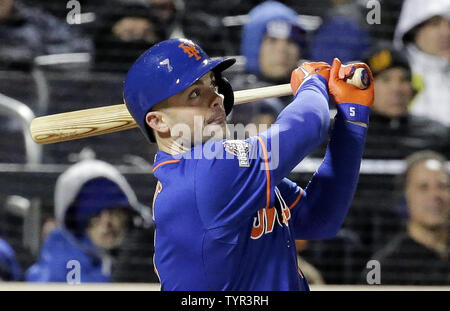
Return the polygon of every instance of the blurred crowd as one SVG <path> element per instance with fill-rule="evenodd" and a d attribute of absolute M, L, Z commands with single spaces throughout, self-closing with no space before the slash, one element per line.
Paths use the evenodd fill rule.
<path fill-rule="evenodd" d="M 239 62 L 225 74 L 235 90 L 289 83 L 291 71 L 304 61 L 324 61 L 330 63 L 337 56 L 344 63 L 363 61 L 369 65 L 374 75 L 375 101 L 371 114 L 364 159 L 386 161 L 395 164 L 394 173 L 376 173 L 361 177 L 355 200 L 342 229 L 335 238 L 324 241 L 297 241 L 300 267 L 312 284 L 367 284 L 368 262 L 375 259 L 381 264 L 381 284 L 422 285 L 450 285 L 449 244 L 450 183 L 449 176 L 450 134 L 450 0 L 380 0 L 376 1 L 356 0 L 249 1 L 227 0 L 82 0 L 33 2 L 29 0 L 1 0 L 0 6 L 0 127 L 4 134 L 0 140 L 0 164 L 29 164 L 31 153 L 23 127 L 34 116 L 121 103 L 123 82 L 126 72 L 141 53 L 160 41 L 174 37 L 186 37 L 200 44 L 210 56 L 236 56 Z M 39 251 L 30 255 L 12 236 L 26 233 L 7 231 L 6 199 L 16 193 L 1 192 L 0 247 L 0 281 L 67 282 L 68 261 L 76 259 L 83 269 L 81 282 L 159 282 L 152 263 L 153 229 L 149 200 L 142 204 L 136 191 L 118 169 L 119 165 L 131 165 L 150 173 L 155 149 L 150 148 L 138 131 L 130 130 L 119 133 L 45 146 L 33 164 L 63 164 L 69 166 L 46 189 L 47 202 L 41 206 L 48 212 L 39 221 Z M 287 96 L 234 107 L 227 123 L 270 126 L 293 97 Z M 294 174 L 290 177 L 302 186 L 309 174 Z M 311 154 L 311 159 L 324 157 L 325 143 Z M 156 184 L 142 186 L 152 198 Z M 4 173 L 0 183 L 8 183 Z"/>

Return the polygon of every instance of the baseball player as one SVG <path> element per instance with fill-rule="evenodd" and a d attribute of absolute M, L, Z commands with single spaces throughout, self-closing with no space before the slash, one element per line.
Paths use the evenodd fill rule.
<path fill-rule="evenodd" d="M 233 106 L 233 90 L 221 73 L 236 61 L 229 58 L 211 58 L 194 42 L 184 39 L 170 39 L 153 46 L 136 61 L 127 74 L 124 86 L 124 99 L 128 109 L 146 137 L 158 145 L 153 171 L 158 180 L 153 204 L 155 228 L 155 266 L 161 282 L 161 290 L 309 290 L 307 282 L 297 265 L 295 239 L 321 239 L 334 237 L 341 226 L 349 208 L 357 184 L 370 107 L 373 102 L 373 78 L 366 64 L 355 64 L 369 71 L 371 81 L 369 89 L 361 90 L 341 80 L 339 76 L 341 62 L 336 58 L 331 66 L 325 63 L 306 63 L 292 72 L 291 83 L 294 99 L 279 115 L 275 124 L 266 131 L 245 140 L 228 140 L 224 137 L 186 134 L 179 130 L 181 124 L 192 132 L 226 129 L 226 118 Z M 329 124 L 329 93 L 333 96 L 338 111 L 325 158 L 305 190 L 285 178 L 298 163 L 320 144 L 327 135 Z"/>

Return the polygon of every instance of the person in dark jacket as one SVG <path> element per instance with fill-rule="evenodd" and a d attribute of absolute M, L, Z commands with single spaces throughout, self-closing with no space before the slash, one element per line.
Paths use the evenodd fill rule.
<path fill-rule="evenodd" d="M 34 58 L 41 55 L 82 52 L 93 53 L 93 44 L 90 38 L 82 35 L 80 31 L 50 14 L 36 7 L 31 7 L 24 4 L 19 0 L 2 0 L 0 6 L 0 69 L 29 70 L 33 63 Z"/>
<path fill-rule="evenodd" d="M 428 149 L 443 153 L 446 157 L 450 157 L 450 139 L 449 130 L 445 125 L 425 117 L 412 115 L 408 109 L 415 92 L 413 88 L 411 70 L 407 59 L 389 44 L 381 43 L 369 53 L 364 61 L 369 64 L 374 75 L 375 87 L 375 100 L 370 119 L 371 124 L 366 141 L 365 158 L 402 159 L 413 152 Z"/>
<path fill-rule="evenodd" d="M 372 256 L 372 259 L 379 260 L 381 271 L 381 284 L 386 285 L 392 284 L 401 285 L 450 285 L 449 241 L 448 236 L 450 209 L 450 182 L 445 157 L 440 154 L 430 151 L 422 151 L 410 155 L 406 160 L 407 165 L 405 172 L 401 177 L 403 187 L 402 188 L 407 208 L 407 222 L 405 231 L 392 238 L 390 242 Z"/>
<path fill-rule="evenodd" d="M 135 194 L 122 174 L 111 165 L 105 162 L 97 160 L 85 160 L 72 166 L 58 178 L 55 190 L 55 216 L 58 226 L 48 236 L 42 245 L 40 257 L 37 262 L 26 271 L 26 280 L 32 282 L 72 282 L 77 280 L 82 283 L 89 282 L 111 282 L 116 260 L 119 256 L 119 252 L 136 217 L 142 221 L 151 222 L 149 214 L 143 205 L 138 202 Z M 155 273 L 152 268 L 141 272 L 150 275 Z M 79 271 L 73 270 L 78 266 Z"/>
<path fill-rule="evenodd" d="M 125 73 L 133 63 L 135 59 L 151 46 L 174 35 L 177 36 L 184 36 L 180 24 L 180 19 L 182 14 L 183 0 L 146 0 L 138 2 L 134 1 L 122 2 L 116 1 L 110 9 L 104 9 L 112 2 L 109 0 L 96 1 L 96 8 L 98 18 L 96 23 L 94 39 L 95 49 L 95 60 L 93 70 L 103 72 Z"/>

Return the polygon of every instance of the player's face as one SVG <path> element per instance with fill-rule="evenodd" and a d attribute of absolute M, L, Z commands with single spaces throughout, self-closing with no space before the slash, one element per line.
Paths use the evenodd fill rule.
<path fill-rule="evenodd" d="M 282 39 L 266 36 L 264 39 L 260 49 L 259 64 L 261 73 L 268 78 L 277 80 L 282 79 L 286 79 L 288 80 L 293 69 L 297 67 L 300 57 L 300 49 L 298 45 L 290 40 Z"/>
<path fill-rule="evenodd" d="M 419 28 L 415 38 L 415 42 L 420 49 L 427 53 L 438 56 L 443 57 L 450 58 L 450 20 L 439 16 L 437 16 L 432 18 Z"/>
<path fill-rule="evenodd" d="M 417 164 L 413 167 L 408 175 L 406 189 L 406 198 L 409 209 L 410 221 L 418 223 L 423 226 L 430 227 L 434 227 L 447 226 L 450 209 L 449 177 L 443 164 L 439 161 L 430 159 Z"/>
<path fill-rule="evenodd" d="M 412 98 L 413 94 L 412 84 L 409 76 L 407 70 L 398 67 L 396 68 L 392 68 L 380 73 L 374 80 L 375 86 L 375 99 L 373 107 L 374 110 L 383 115 L 390 117 L 399 117 L 406 114 L 408 105 Z"/>
<path fill-rule="evenodd" d="M 185 90 L 169 98 L 165 108 L 160 110 L 165 116 L 164 120 L 170 129 L 171 137 L 179 141 L 182 141 L 185 145 L 190 146 L 204 142 L 209 139 L 223 139 L 226 135 L 226 115 L 223 100 L 223 95 L 218 94 L 215 78 L 213 73 L 209 72 Z"/>
<path fill-rule="evenodd" d="M 104 249 L 111 249 L 120 245 L 125 236 L 128 219 L 129 216 L 125 210 L 117 208 L 118 209 L 112 209 L 104 210 L 98 215 L 91 218 L 87 231 L 88 236 L 95 245 Z"/>

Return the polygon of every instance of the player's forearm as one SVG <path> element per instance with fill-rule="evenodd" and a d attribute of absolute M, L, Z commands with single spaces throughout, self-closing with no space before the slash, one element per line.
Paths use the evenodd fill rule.
<path fill-rule="evenodd" d="M 275 123 L 264 135 L 269 136 L 270 161 L 272 165 L 272 173 L 276 183 L 289 174 L 294 167 L 306 156 L 310 153 L 321 143 L 328 133 L 329 121 L 328 96 L 327 81 L 323 78 L 316 75 L 304 83 L 291 104 L 286 107 L 280 114 Z"/>
<path fill-rule="evenodd" d="M 336 235 L 343 223 L 353 199 L 358 180 L 361 160 L 363 152 L 367 128 L 349 121 L 340 113 L 338 113 L 332 135 L 326 153 L 324 160 L 305 190 L 305 194 L 300 203 L 298 216 L 296 214 L 295 225 L 297 238 L 310 239 L 315 239 L 330 238 Z"/>

